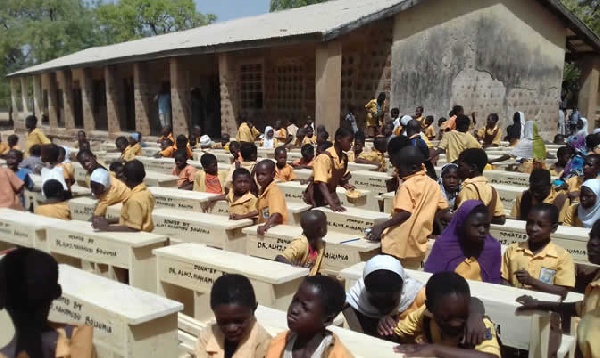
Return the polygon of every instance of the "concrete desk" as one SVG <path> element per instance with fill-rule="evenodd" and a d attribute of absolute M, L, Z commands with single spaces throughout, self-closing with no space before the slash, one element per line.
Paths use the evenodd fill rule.
<path fill-rule="evenodd" d="M 123 279 L 123 273 L 117 269 L 128 269 L 128 281 L 130 285 L 151 292 L 156 292 L 156 269 L 155 258 L 152 254 L 153 249 L 165 246 L 169 242 L 166 236 L 140 232 L 125 232 L 121 233 L 107 232 L 101 232 L 94 230 L 89 222 L 71 220 L 68 224 L 49 226 L 47 231 L 49 251 L 54 254 L 59 262 L 73 263 L 73 266 L 90 267 L 97 273 L 116 280 Z"/>
<path fill-rule="evenodd" d="M 348 165 L 348 170 L 352 172 L 361 170 L 362 171 L 377 171 L 378 169 L 379 168 L 375 165 L 371 164 L 366 164 L 353 162 L 349 162 Z"/>
<path fill-rule="evenodd" d="M 365 170 L 359 170 L 355 171 L 352 171 L 351 174 L 350 184 L 354 186 L 359 189 L 364 189 L 372 192 L 375 194 L 380 194 L 388 192 L 387 185 L 387 181 L 391 179 L 391 176 L 387 173 L 378 172 Z"/>
<path fill-rule="evenodd" d="M 487 178 L 488 182 L 493 185 L 498 184 L 511 186 L 516 187 L 523 187 L 524 190 L 529 184 L 529 174 L 525 173 L 516 172 L 500 170 L 485 170 L 482 175 Z"/>
<path fill-rule="evenodd" d="M 342 205 L 347 206 L 355 207 L 367 210 L 375 211 L 379 211 L 379 204 L 373 192 L 362 189 L 356 189 L 363 194 L 361 197 L 353 202 L 349 202 L 344 188 L 338 187 L 336 191 Z M 290 181 L 288 182 L 278 182 L 277 184 L 283 193 L 287 203 L 294 202 L 303 203 L 303 194 L 308 184 L 302 184 L 298 181 Z"/>
<path fill-rule="evenodd" d="M 309 271 L 305 268 L 297 268 L 281 263 L 260 259 L 237 253 L 228 252 L 197 244 L 178 244 L 153 251 L 157 258 L 159 294 L 184 303 L 184 309 L 186 314 L 200 320 L 208 318 L 212 315 L 209 305 L 209 294 L 215 279 L 226 273 L 246 275 L 252 283 L 259 304 L 272 308 L 287 309 L 292 297 L 302 281 Z"/>
<path fill-rule="evenodd" d="M 182 304 L 93 274 L 62 264 L 59 268 L 59 279 L 63 292 L 62 297 L 53 302 L 50 312 L 49 320 L 74 324 L 84 324 L 94 326 L 93 337 L 94 349 L 97 357 L 153 357 L 157 358 L 168 357 L 176 357 L 178 352 L 177 329 L 177 312 L 183 308 Z"/>
<path fill-rule="evenodd" d="M 303 202 L 285 202 L 288 210 L 288 224 L 293 225 L 299 226 L 301 217 L 303 213 L 311 209 L 310 205 Z"/>
<path fill-rule="evenodd" d="M 348 207 L 344 212 L 336 212 L 324 207 L 320 207 L 313 210 L 322 210 L 327 215 L 328 226 L 329 230 L 356 235 L 359 237 L 364 237 L 364 232 L 366 228 L 370 228 L 389 219 L 391 215 L 385 213 L 364 210 Z"/>
<path fill-rule="evenodd" d="M 167 188 L 149 187 L 149 189 L 156 201 L 156 208 L 167 208 L 184 210 L 198 212 L 202 212 L 206 207 L 209 198 L 215 196 L 214 194 L 185 190 L 181 190 L 174 188 Z"/>
<path fill-rule="evenodd" d="M 91 197 L 79 197 L 68 200 L 68 203 L 71 214 L 71 220 L 89 221 L 93 215 L 98 202 L 98 200 Z M 111 206 L 107 211 L 106 218 L 109 219 L 120 219 L 120 212 L 121 204 L 116 204 L 115 206 Z"/>
<path fill-rule="evenodd" d="M 29 212 L 21 211 L 16 211 L 9 209 L 0 209 L 0 241 L 10 246 L 16 245 L 33 248 L 48 252 L 48 243 L 47 228 L 51 225 L 67 225 L 68 222 L 61 220 L 43 217 Z"/>
<path fill-rule="evenodd" d="M 313 172 L 312 169 L 294 169 L 294 172 L 298 180 L 307 180 L 311 177 L 312 177 Z"/>
<path fill-rule="evenodd" d="M 155 226 L 154 233 L 166 235 L 173 239 L 187 242 L 204 244 L 229 251 L 244 253 L 246 252 L 246 243 L 245 236 L 241 231 L 243 227 L 247 227 L 253 225 L 254 221 L 250 219 L 236 220 L 231 220 L 227 217 L 212 214 L 200 213 L 193 213 L 177 210 L 162 208 L 154 210 L 152 215 Z"/>
<path fill-rule="evenodd" d="M 527 190 L 527 187 L 523 187 L 511 185 L 495 184 L 491 184 L 496 190 L 503 204 L 506 211 L 510 212 L 516 200 L 517 196 L 521 194 L 523 191 Z"/>
<path fill-rule="evenodd" d="M 139 156 L 135 158 L 140 161 L 144 164 L 146 170 L 155 171 L 164 174 L 170 175 L 175 166 L 174 158 L 159 158 Z M 202 169 L 200 162 L 189 160 L 186 162 L 197 169 Z"/>
<path fill-rule="evenodd" d="M 177 188 L 178 177 L 174 175 L 161 173 L 156 171 L 148 170 L 146 172 L 146 176 L 144 180 L 145 184 L 149 187 L 160 187 L 173 188 Z"/>

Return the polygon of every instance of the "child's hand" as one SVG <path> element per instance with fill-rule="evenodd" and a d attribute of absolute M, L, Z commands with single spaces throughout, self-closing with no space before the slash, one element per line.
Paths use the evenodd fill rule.
<path fill-rule="evenodd" d="M 515 300 L 523 306 L 520 307 L 516 309 L 518 310 L 537 309 L 538 307 L 538 301 L 531 296 L 527 295 L 522 295 Z"/>
<path fill-rule="evenodd" d="M 264 236 L 267 230 L 266 226 L 265 225 L 261 225 L 259 226 L 258 226 L 257 230 L 257 234 L 261 236 Z"/>
<path fill-rule="evenodd" d="M 390 336 L 394 334 L 394 329 L 396 325 L 396 321 L 390 316 L 384 316 L 379 320 L 377 328 L 377 332 L 380 336 L 385 337 L 386 337 Z"/>
<path fill-rule="evenodd" d="M 381 241 L 381 237 L 384 229 L 383 229 L 378 226 L 373 226 L 371 229 L 371 231 L 366 237 L 367 240 L 372 241 L 377 241 L 377 242 Z"/>
<path fill-rule="evenodd" d="M 476 346 L 482 343 L 486 337 L 486 333 L 487 329 L 482 319 L 482 315 L 476 314 L 470 314 L 468 318 L 465 326 L 465 330 L 463 340 L 463 344 L 469 345 Z"/>
<path fill-rule="evenodd" d="M 408 357 L 436 357 L 436 352 L 435 345 L 431 344 L 404 344 L 406 345 L 401 345 L 394 347 L 394 352 L 403 354 Z"/>
<path fill-rule="evenodd" d="M 352 185 L 348 183 L 346 185 L 345 183 L 343 187 L 347 190 L 350 191 L 348 190 L 352 190 L 356 189 L 355 186 Z"/>
<path fill-rule="evenodd" d="M 235 213 L 231 213 L 233 214 L 230 214 L 229 218 L 232 220 L 240 220 L 244 218 L 243 215 Z"/>
<path fill-rule="evenodd" d="M 520 283 L 524 285 L 533 285 L 535 281 L 535 279 L 525 270 L 523 269 L 515 271 L 515 275 L 516 277 L 519 282 Z"/>
<path fill-rule="evenodd" d="M 92 220 L 92 227 L 95 229 L 100 230 L 104 230 L 109 227 L 108 222 L 105 217 L 93 217 Z"/>

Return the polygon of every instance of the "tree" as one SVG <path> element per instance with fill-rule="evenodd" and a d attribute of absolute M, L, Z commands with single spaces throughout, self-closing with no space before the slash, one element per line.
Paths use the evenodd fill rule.
<path fill-rule="evenodd" d="M 281 10 L 285 9 L 301 7 L 310 5 L 327 1 L 328 0 L 271 0 L 270 5 L 270 11 L 272 12 Z"/>
<path fill-rule="evenodd" d="M 600 0 L 561 0 L 563 4 L 568 9 L 581 19 L 581 21 L 597 34 L 600 34 Z"/>

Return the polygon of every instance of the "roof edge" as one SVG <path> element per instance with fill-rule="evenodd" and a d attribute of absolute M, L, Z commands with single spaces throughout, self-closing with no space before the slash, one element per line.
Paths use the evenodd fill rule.
<path fill-rule="evenodd" d="M 573 13 L 566 8 L 559 0 L 537 0 L 547 7 L 558 16 L 561 17 L 574 26 L 566 26 L 578 35 L 582 36 L 582 40 L 599 53 L 600 53 L 600 37 L 584 23 Z"/>

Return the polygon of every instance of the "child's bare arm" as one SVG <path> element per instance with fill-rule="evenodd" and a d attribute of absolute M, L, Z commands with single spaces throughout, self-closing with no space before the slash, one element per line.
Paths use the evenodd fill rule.
<path fill-rule="evenodd" d="M 558 295 L 564 299 L 568 292 L 568 288 L 564 286 L 543 283 L 543 282 L 533 277 L 525 270 L 519 270 L 515 272 L 516 278 L 521 284 L 531 286 L 534 290 Z"/>
<path fill-rule="evenodd" d="M 283 220 L 283 218 L 282 214 L 278 213 L 274 213 L 269 216 L 269 217 L 266 222 L 258 227 L 257 232 L 260 235 L 264 235 L 267 230 L 272 227 L 279 224 L 282 224 Z"/>
<path fill-rule="evenodd" d="M 278 255 L 275 257 L 275 261 L 283 263 L 290 265 L 293 265 L 293 263 L 287 259 L 282 255 Z"/>
<path fill-rule="evenodd" d="M 253 219 L 257 217 L 258 215 L 258 211 L 253 211 L 246 214 L 232 214 L 230 215 L 230 219 L 235 220 L 249 219 Z"/>
<path fill-rule="evenodd" d="M 184 190 L 192 190 L 193 188 L 194 183 L 189 181 L 187 181 L 180 187 L 179 188 L 179 189 Z"/>
<path fill-rule="evenodd" d="M 403 211 L 396 212 L 389 220 L 374 226 L 373 227 L 371 232 L 367 238 L 372 241 L 381 241 L 381 236 L 383 232 L 386 228 L 393 227 L 400 225 L 404 222 L 410 218 L 411 214 L 410 212 L 401 210 Z"/>

